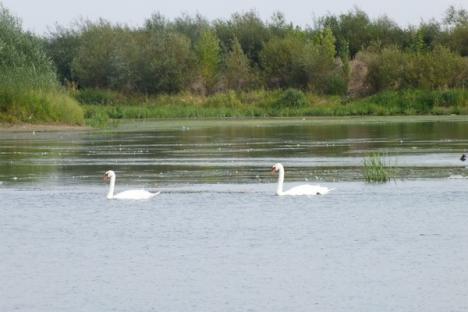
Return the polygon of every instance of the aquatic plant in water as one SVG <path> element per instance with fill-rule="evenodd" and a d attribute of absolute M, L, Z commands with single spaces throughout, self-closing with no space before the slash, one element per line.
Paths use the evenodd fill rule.
<path fill-rule="evenodd" d="M 388 182 L 391 178 L 391 167 L 384 161 L 384 157 L 379 153 L 373 153 L 364 159 L 363 164 L 363 174 L 366 182 L 371 183 L 383 183 Z"/>

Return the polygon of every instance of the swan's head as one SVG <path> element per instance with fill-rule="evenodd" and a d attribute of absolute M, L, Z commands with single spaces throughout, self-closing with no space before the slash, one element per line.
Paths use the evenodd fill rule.
<path fill-rule="evenodd" d="M 104 180 L 109 180 L 113 177 L 115 177 L 115 172 L 111 170 L 107 170 L 109 171 L 106 171 L 103 177 Z"/>
<path fill-rule="evenodd" d="M 284 169 L 282 164 L 281 163 L 277 163 L 273 165 L 272 168 L 272 173 L 277 173 L 282 169 Z"/>

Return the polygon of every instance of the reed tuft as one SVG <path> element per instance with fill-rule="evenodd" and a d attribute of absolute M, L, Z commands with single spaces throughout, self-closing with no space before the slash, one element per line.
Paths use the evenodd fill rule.
<path fill-rule="evenodd" d="M 363 164 L 363 169 L 364 179 L 369 183 L 383 183 L 388 182 L 391 178 L 391 173 L 392 171 L 390 166 L 386 163 L 382 154 L 378 153 L 373 153 L 364 159 Z"/>

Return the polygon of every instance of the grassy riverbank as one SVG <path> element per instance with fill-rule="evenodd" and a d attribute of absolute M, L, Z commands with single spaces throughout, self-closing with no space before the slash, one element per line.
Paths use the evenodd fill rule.
<path fill-rule="evenodd" d="M 322 96 L 293 89 L 269 91 L 263 90 L 244 92 L 232 92 L 220 93 L 209 96 L 199 96 L 188 94 L 153 96 L 133 95 L 124 95 L 117 92 L 105 90 L 92 90 L 74 91 L 70 96 L 62 91 L 24 91 L 24 88 L 9 92 L 1 91 L 0 98 L 3 108 L 0 112 L 0 121 L 7 124 L 28 123 L 81 125 L 86 124 L 93 127 L 104 127 L 110 125 L 114 120 L 133 119 L 176 118 L 245 118 L 268 117 L 345 116 L 386 116 L 409 115 L 468 115 L 468 91 L 459 89 L 440 91 L 409 90 L 398 92 L 385 92 L 364 98 L 354 99 L 337 96 Z"/>
<path fill-rule="evenodd" d="M 468 114 L 468 90 L 426 91 L 414 90 L 398 92 L 386 92 L 360 99 L 350 99 L 337 96 L 320 96 L 293 89 L 289 89 L 285 91 L 278 90 L 274 91 L 228 92 L 205 97 L 186 94 L 154 97 L 128 96 L 109 91 L 87 90 L 78 93 L 74 96 L 82 103 L 88 124 L 92 126 L 104 126 L 111 120 L 120 119 L 179 118 L 273 117 L 324 116 L 378 116 L 401 115 L 435 115 Z"/>
<path fill-rule="evenodd" d="M 55 66 L 46 53 L 40 40 L 29 33 L 22 30 L 19 20 L 10 14 L 8 10 L 4 9 L 0 2 L 0 122 L 12 124 L 25 123 L 36 123 L 82 125 L 84 121 L 82 109 L 76 100 L 70 96 L 60 84 L 57 78 Z"/>
<path fill-rule="evenodd" d="M 20 89 L 12 91 L 3 89 L 5 90 L 0 90 L 0 122 L 12 124 L 25 123 L 63 124 L 72 125 L 84 125 L 83 111 L 77 101 L 63 92 L 56 90 L 46 90 L 48 91 Z"/>

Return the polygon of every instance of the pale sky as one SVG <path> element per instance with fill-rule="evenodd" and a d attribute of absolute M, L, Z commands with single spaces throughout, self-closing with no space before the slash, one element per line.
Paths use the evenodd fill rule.
<path fill-rule="evenodd" d="M 449 5 L 468 10 L 468 0 L 356 0 L 352 1 L 336 0 L 234 0 L 227 1 L 201 0 L 152 0 L 134 0 L 130 1 L 114 0 L 0 0 L 4 7 L 8 8 L 13 14 L 21 19 L 25 29 L 41 34 L 45 33 L 57 23 L 63 26 L 68 26 L 81 18 L 95 20 L 100 18 L 133 26 L 141 25 L 153 12 L 159 12 L 170 19 L 180 16 L 184 13 L 192 16 L 198 13 L 210 20 L 229 18 L 232 13 L 255 10 L 262 19 L 266 20 L 270 18 L 274 12 L 281 11 L 285 16 L 287 21 L 300 26 L 313 25 L 314 19 L 329 14 L 336 14 L 345 13 L 357 6 L 364 11 L 372 18 L 386 15 L 402 26 L 419 24 L 422 20 L 427 21 L 434 18 L 438 21 L 442 19 Z"/>

